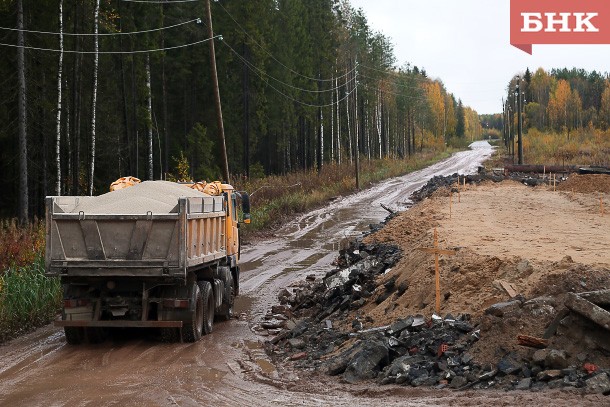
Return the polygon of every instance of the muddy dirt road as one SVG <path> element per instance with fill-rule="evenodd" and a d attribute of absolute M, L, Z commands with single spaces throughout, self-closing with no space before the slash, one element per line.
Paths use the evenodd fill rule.
<path fill-rule="evenodd" d="M 421 171 L 381 183 L 369 190 L 336 201 L 328 206 L 304 215 L 277 232 L 277 238 L 247 248 L 243 253 L 241 295 L 237 304 L 237 313 L 242 313 L 241 319 L 215 325 L 214 333 L 193 344 L 164 344 L 159 341 L 154 332 L 134 331 L 115 333 L 111 339 L 100 345 L 66 346 L 62 330 L 49 326 L 0 347 L 0 406 L 58 406 L 139 405 L 220 406 L 246 405 L 250 406 L 329 405 L 404 405 L 407 397 L 409 405 L 473 405 L 499 398 L 509 404 L 524 404 L 536 399 L 534 394 L 474 393 L 458 393 L 388 387 L 368 389 L 364 386 L 347 387 L 327 377 L 302 379 L 290 372 L 279 372 L 269 363 L 258 341 L 262 339 L 251 332 L 250 327 L 274 301 L 280 289 L 310 274 L 327 272 L 342 239 L 360 234 L 371 223 L 379 223 L 387 214 L 380 202 L 396 210 L 404 206 L 410 193 L 419 188 L 432 176 L 474 172 L 481 162 L 491 154 L 491 147 L 485 142 L 477 142 L 471 151 L 462 152 Z"/>

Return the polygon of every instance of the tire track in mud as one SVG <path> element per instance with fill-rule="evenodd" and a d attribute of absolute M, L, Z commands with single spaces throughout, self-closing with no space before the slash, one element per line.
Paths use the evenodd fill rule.
<path fill-rule="evenodd" d="M 301 216 L 278 231 L 276 238 L 245 249 L 242 254 L 242 295 L 236 301 L 236 314 L 246 314 L 239 320 L 214 325 L 214 333 L 193 344 L 165 344 L 158 341 L 150 331 L 122 334 L 99 345 L 67 346 L 60 328 L 49 326 L 0 347 L 0 405 L 103 406 L 127 405 L 144 406 L 308 406 L 331 405 L 339 406 L 397 404 L 404 402 L 404 388 L 396 395 L 392 389 L 374 390 L 344 386 L 327 377 L 321 378 L 310 377 L 302 372 L 277 371 L 268 361 L 257 336 L 251 332 L 249 323 L 275 302 L 278 290 L 311 274 L 323 274 L 328 270 L 342 239 L 351 237 L 367 229 L 369 223 L 378 223 L 388 214 L 379 203 L 395 208 L 402 207 L 410 194 L 434 175 L 471 172 L 493 152 L 488 143 L 479 143 L 470 151 L 462 152 L 421 171 L 383 182 L 370 189 L 339 200 L 325 207 Z M 408 403 L 415 405 L 444 405 L 445 399 L 420 391 Z M 455 401 L 452 395 L 447 400 L 447 406 Z"/>

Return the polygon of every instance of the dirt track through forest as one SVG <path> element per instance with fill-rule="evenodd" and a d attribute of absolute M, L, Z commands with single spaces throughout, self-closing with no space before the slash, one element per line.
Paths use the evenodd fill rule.
<path fill-rule="evenodd" d="M 0 347 L 0 405 L 38 406 L 137 405 L 152 406 L 246 405 L 250 406 L 331 405 L 404 405 L 406 397 L 412 406 L 493 404 L 502 402 L 510 405 L 539 404 L 553 395 L 528 393 L 481 392 L 475 393 L 411 389 L 389 386 L 382 388 L 369 388 L 365 385 L 347 386 L 327 377 L 307 377 L 303 380 L 292 373 L 278 372 L 269 362 L 259 342 L 261 338 L 252 333 L 250 327 L 275 300 L 279 290 L 311 274 L 322 274 L 328 271 L 342 239 L 360 234 L 371 223 L 379 223 L 387 214 L 380 202 L 396 210 L 404 207 L 408 196 L 434 175 L 445 175 L 457 172 L 471 174 L 491 153 L 491 148 L 486 142 L 475 143 L 473 150 L 459 153 L 426 169 L 381 183 L 373 188 L 337 201 L 325 207 L 302 216 L 277 232 L 277 238 L 244 249 L 241 294 L 236 306 L 241 319 L 215 325 L 214 333 L 193 344 L 164 344 L 150 331 L 126 331 L 114 335 L 113 339 L 98 345 L 67 346 L 61 330 L 50 325 Z M 559 401 L 557 405 L 572 406 L 574 401 Z"/>

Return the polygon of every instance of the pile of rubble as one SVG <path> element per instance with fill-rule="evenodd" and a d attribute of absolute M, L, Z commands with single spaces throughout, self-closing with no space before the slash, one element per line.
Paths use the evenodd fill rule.
<path fill-rule="evenodd" d="M 539 316 L 549 309 L 548 303 L 540 299 L 527 301 L 519 296 L 506 303 L 495 304 L 487 309 L 482 321 L 473 321 L 470 315 L 447 315 L 443 318 L 434 315 L 430 318 L 420 315 L 407 316 L 388 326 L 375 327 L 374 321 L 362 309 L 368 302 L 381 303 L 394 294 L 401 295 L 408 287 L 398 285 L 391 279 L 378 287 L 379 276 L 386 274 L 401 256 L 398 247 L 383 245 L 367 245 L 355 241 L 349 248 L 341 251 L 336 263 L 340 268 L 328 273 L 322 282 L 312 278 L 290 291 L 284 289 L 278 296 L 280 303 L 272 308 L 255 330 L 275 337 L 265 343 L 268 354 L 278 363 L 289 361 L 299 368 L 318 371 L 333 376 L 340 375 L 345 382 L 354 383 L 364 380 L 374 380 L 381 385 L 392 384 L 459 389 L 483 389 L 495 387 L 511 390 L 537 390 L 562 387 L 581 388 L 588 392 L 610 394 L 610 369 L 603 369 L 587 361 L 588 355 L 568 355 L 566 351 L 550 347 L 548 339 L 518 338 L 524 342 L 523 351 L 515 351 L 499 348 L 496 353 L 500 353 L 495 363 L 480 363 L 473 352 L 482 335 L 481 331 L 492 334 L 489 324 L 501 324 L 502 319 L 513 324 L 511 317 L 517 314 L 526 318 L 524 312 Z M 580 324 L 579 331 L 601 328 L 582 316 L 585 312 L 569 312 L 573 307 L 546 317 L 542 321 L 552 321 L 547 332 L 550 336 L 560 330 Z M 582 305 L 580 300 L 607 297 L 581 294 L 578 303 Z M 532 346 L 547 348 L 533 350 Z"/>
<path fill-rule="evenodd" d="M 457 192 L 457 185 L 459 180 L 461 186 L 464 182 L 468 185 L 475 185 L 485 181 L 500 182 L 507 180 L 511 180 L 533 187 L 541 185 L 551 185 L 551 181 L 542 174 L 509 173 L 508 175 L 493 173 L 487 173 L 485 169 L 481 167 L 478 174 L 466 175 L 460 175 L 457 173 L 447 176 L 435 176 L 428 181 L 421 189 L 413 193 L 410 198 L 414 202 L 419 202 L 430 196 L 439 189 L 447 187 L 448 188 L 453 187 L 455 192 Z M 558 185 L 567 178 L 557 177 L 556 181 Z"/>

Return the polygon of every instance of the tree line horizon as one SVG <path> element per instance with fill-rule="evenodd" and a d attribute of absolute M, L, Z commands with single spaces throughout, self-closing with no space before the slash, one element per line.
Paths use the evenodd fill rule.
<path fill-rule="evenodd" d="M 103 194 L 111 181 L 127 174 L 145 179 L 168 179 L 187 163 L 192 180 L 221 178 L 205 21 L 205 1 L 175 2 L 112 0 L 60 0 L 42 3 L 31 0 L 8 0 L 0 2 L 0 41 L 5 57 L 0 62 L 0 131 L 1 183 L 0 217 L 18 217 L 23 221 L 44 215 L 44 196 Z M 483 133 L 477 113 L 445 88 L 441 80 L 429 77 L 424 68 L 405 62 L 398 65 L 390 38 L 371 29 L 362 10 L 353 9 L 348 0 L 251 0 L 245 3 L 222 0 L 212 4 L 219 81 L 230 170 L 234 179 L 320 169 L 324 164 L 352 162 L 357 154 L 362 160 L 406 158 L 425 149 L 440 149 L 453 141 L 476 139 Z"/>

